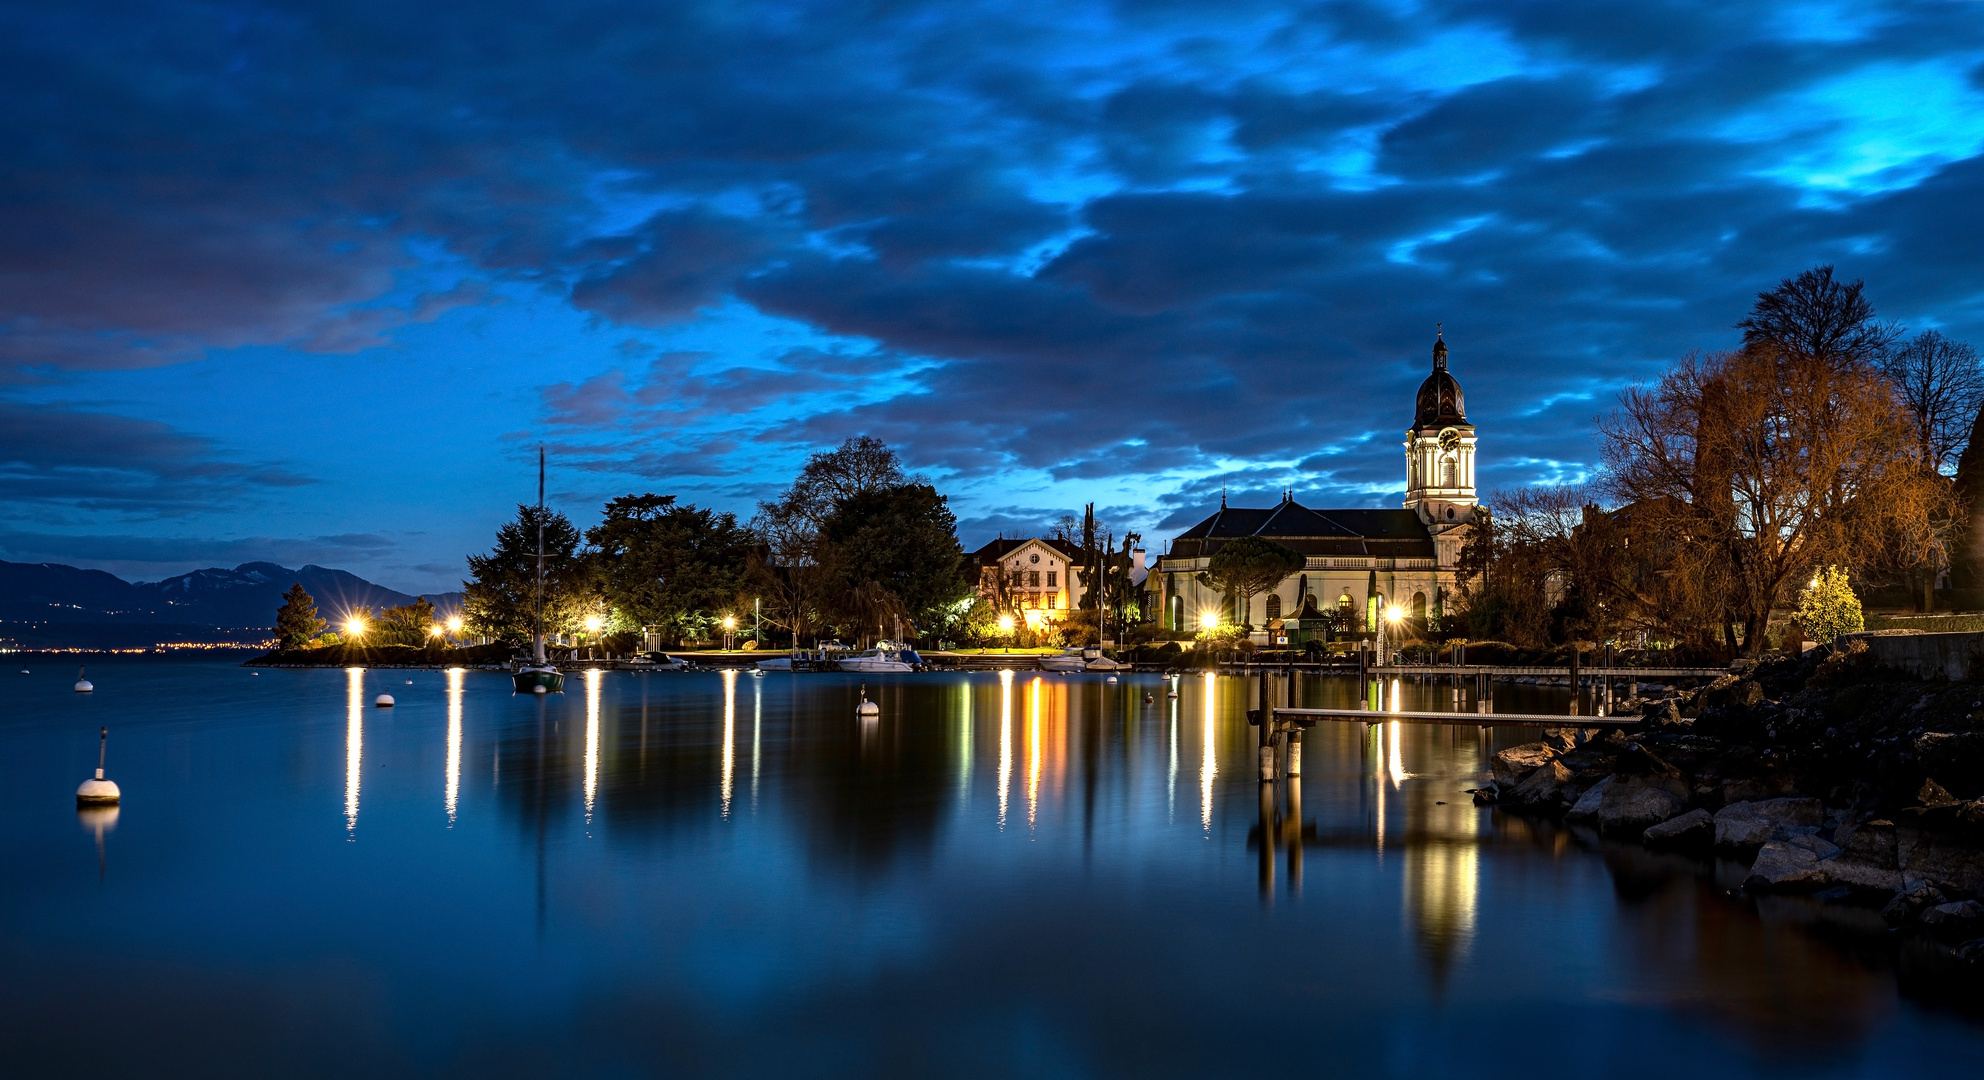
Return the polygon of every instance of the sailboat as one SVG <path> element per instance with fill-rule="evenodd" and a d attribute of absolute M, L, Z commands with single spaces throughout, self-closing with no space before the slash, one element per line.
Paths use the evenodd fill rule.
<path fill-rule="evenodd" d="M 537 553 L 534 601 L 533 654 L 530 662 L 520 665 L 513 675 L 514 689 L 520 693 L 545 693 L 562 692 L 563 675 L 546 657 L 542 624 L 542 601 L 544 566 L 544 545 L 543 541 L 545 460 L 543 447 L 540 445 L 540 458 L 537 525 Z"/>

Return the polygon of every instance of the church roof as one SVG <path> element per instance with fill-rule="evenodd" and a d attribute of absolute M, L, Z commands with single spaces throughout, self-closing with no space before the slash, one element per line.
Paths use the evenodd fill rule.
<path fill-rule="evenodd" d="M 1304 555 L 1349 557 L 1434 558 L 1435 550 L 1429 530 L 1416 513 L 1408 510 L 1362 509 L 1314 510 L 1289 499 L 1272 508 L 1223 507 L 1173 539 L 1170 556 L 1189 558 L 1208 556 L 1230 539 L 1253 535 L 1278 542 Z"/>
<path fill-rule="evenodd" d="M 1416 429 L 1466 424 L 1463 393 L 1459 384 L 1447 369 L 1447 350 L 1442 337 L 1436 340 L 1433 352 L 1433 371 L 1422 383 L 1417 393 L 1415 416 L 1412 427 Z"/>
<path fill-rule="evenodd" d="M 1072 560 L 1073 555 L 1054 540 L 1043 537 L 1031 537 L 1029 538 L 1002 538 L 989 542 L 973 553 L 972 557 L 976 565 L 983 566 L 996 564 L 1008 554 L 1030 543 L 1037 543 L 1061 555 L 1065 560 Z"/>

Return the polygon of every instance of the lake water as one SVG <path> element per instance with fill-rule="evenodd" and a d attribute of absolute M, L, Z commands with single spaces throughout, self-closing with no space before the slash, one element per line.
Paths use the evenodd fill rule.
<path fill-rule="evenodd" d="M 0 1074 L 176 1076 L 1399 1076 L 1639 1077 L 1979 1075 L 1984 1031 L 1929 956 L 1896 947 L 1865 911 L 1731 897 L 1713 867 L 1532 824 L 1470 804 L 1491 752 L 1520 731 L 1322 724 L 1306 737 L 1298 809 L 1259 794 L 1247 679 L 1163 678 L 942 673 L 867 679 L 881 719 L 857 722 L 852 676 L 689 673 L 576 675 L 552 698 L 515 697 L 500 672 L 248 671 L 221 662 L 91 662 L 94 695 L 71 693 L 74 667 L 37 659 L 0 709 Z M 99 819 L 74 808 L 104 724 L 123 806 Z M 1353 701 L 1350 680 L 1308 680 L 1308 703 Z M 1404 685 L 1404 706 L 1444 704 L 1444 690 Z M 1563 706 L 1506 692 L 1499 708 Z"/>

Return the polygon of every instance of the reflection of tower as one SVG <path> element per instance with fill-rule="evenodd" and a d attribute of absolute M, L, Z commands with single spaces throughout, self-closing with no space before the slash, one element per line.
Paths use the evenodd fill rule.
<path fill-rule="evenodd" d="M 1478 902 L 1480 812 L 1468 800 L 1444 801 L 1437 798 L 1451 785 L 1436 781 L 1407 784 L 1398 794 L 1404 801 L 1406 815 L 1403 904 L 1431 966 L 1435 988 L 1443 988 L 1452 963 L 1467 952 L 1474 936 Z M 1443 728 L 1419 727 L 1413 741 L 1418 743 L 1447 734 Z M 1427 760 L 1446 759 L 1449 755 L 1427 745 L 1421 751 Z M 1412 754 L 1393 742 L 1394 760 Z"/>

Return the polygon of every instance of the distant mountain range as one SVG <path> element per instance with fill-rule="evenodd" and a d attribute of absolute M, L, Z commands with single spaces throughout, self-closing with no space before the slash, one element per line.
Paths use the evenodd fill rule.
<path fill-rule="evenodd" d="M 413 603 L 417 597 L 377 585 L 345 571 L 310 565 L 295 570 L 265 562 L 246 563 L 233 569 L 208 568 L 155 582 L 130 583 L 106 572 L 50 563 L 29 564 L 0 561 L 0 639 L 27 648 L 131 648 L 167 643 L 258 643 L 268 638 L 284 593 L 298 583 L 315 599 L 320 615 L 336 624 L 347 613 L 368 606 L 375 610 Z M 424 596 L 444 614 L 459 610 L 462 593 L 452 592 Z"/>

